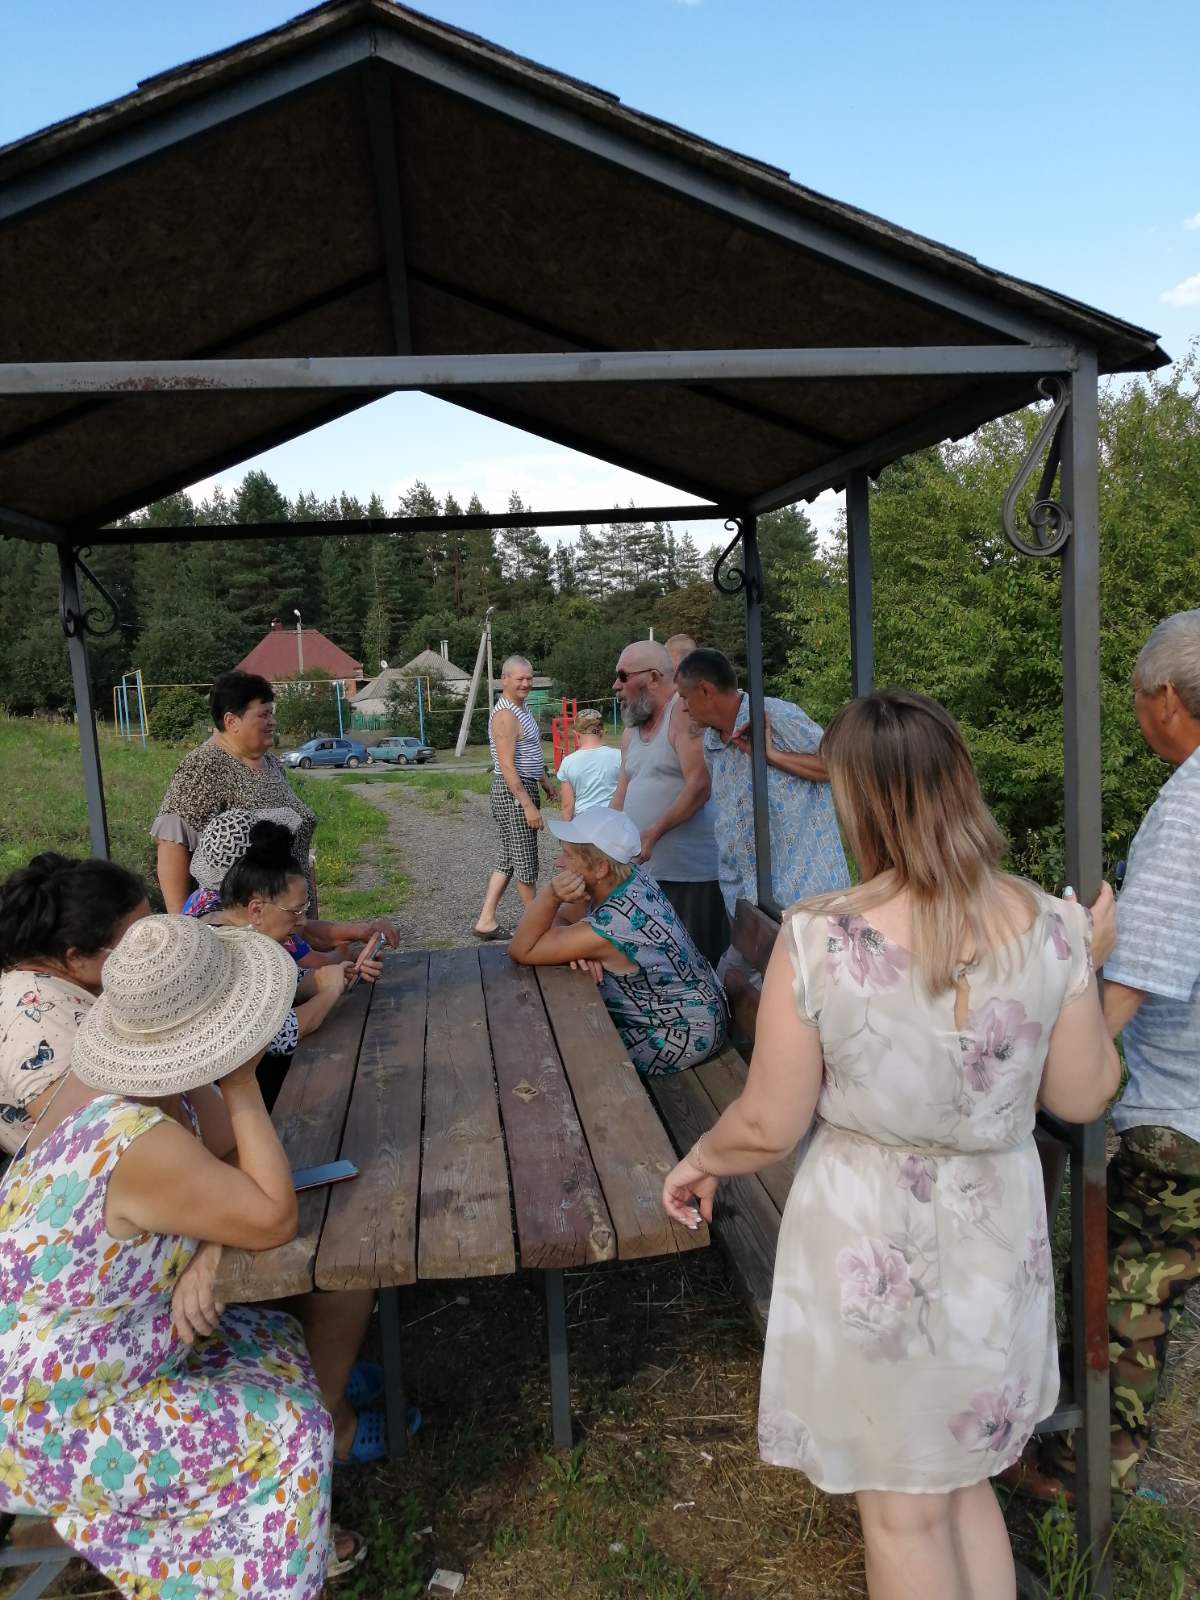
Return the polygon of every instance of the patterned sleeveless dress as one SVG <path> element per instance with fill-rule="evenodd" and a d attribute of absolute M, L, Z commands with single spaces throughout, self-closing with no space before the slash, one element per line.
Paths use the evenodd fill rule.
<path fill-rule="evenodd" d="M 160 1109 L 104 1095 L 68 1117 L 33 1152 L 16 1157 L 0 1187 L 0 1509 L 49 1515 L 63 1538 L 125 1595 L 141 1600 L 229 1600 L 247 1595 L 316 1600 L 324 1588 L 328 1563 L 332 1425 L 320 1399 L 297 1322 L 284 1313 L 246 1306 L 227 1308 L 217 1333 L 189 1348 L 171 1330 L 169 1297 L 197 1241 L 152 1233 L 121 1242 L 107 1233 L 104 1214 L 107 1179 L 131 1143 L 166 1117 Z"/>

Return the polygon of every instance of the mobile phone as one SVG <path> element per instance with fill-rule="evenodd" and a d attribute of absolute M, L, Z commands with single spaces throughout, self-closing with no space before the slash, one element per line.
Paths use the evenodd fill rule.
<path fill-rule="evenodd" d="M 362 977 L 362 963 L 375 957 L 384 945 L 386 941 L 383 933 L 377 933 L 360 955 L 356 963 L 356 970 L 347 988 L 347 993 L 353 990 Z"/>
<path fill-rule="evenodd" d="M 347 1181 L 358 1176 L 358 1169 L 350 1160 L 336 1160 L 317 1166 L 294 1170 L 292 1174 L 294 1187 L 297 1192 L 315 1187 Z"/>

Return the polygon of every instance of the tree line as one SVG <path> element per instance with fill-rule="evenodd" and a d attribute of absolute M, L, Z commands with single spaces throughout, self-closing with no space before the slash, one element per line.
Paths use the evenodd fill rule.
<path fill-rule="evenodd" d="M 471 668 L 484 609 L 493 604 L 495 651 L 528 653 L 563 693 L 590 700 L 607 696 L 618 651 L 632 638 L 686 631 L 744 665 L 741 597 L 719 595 L 709 580 L 714 554 L 668 528 L 642 526 L 615 513 L 612 523 L 551 546 L 533 527 L 456 534 L 355 536 L 117 546 L 95 550 L 93 567 L 120 603 L 121 629 L 92 643 L 93 675 L 101 709 L 119 672 L 140 664 L 147 682 L 205 682 L 241 658 L 277 616 L 286 622 L 294 607 L 371 671 L 382 655 L 395 665 L 446 637 L 452 659 Z M 918 453 L 885 470 L 870 488 L 877 681 L 919 688 L 943 700 L 964 726 L 990 801 L 1013 844 L 1013 863 L 1049 886 L 1063 881 L 1061 567 L 1015 553 L 999 528 L 999 506 L 1041 419 L 1032 409 L 989 424 L 965 441 Z M 1139 738 L 1128 680 L 1138 649 L 1161 616 L 1200 604 L 1200 356 L 1195 350 L 1163 375 L 1110 381 L 1101 396 L 1102 695 L 1105 843 L 1110 862 L 1126 853 L 1133 831 L 1167 773 Z M 845 527 L 819 549 L 804 511 L 791 507 L 760 522 L 765 581 L 764 658 L 768 690 L 795 700 L 824 723 L 850 693 Z M 57 566 L 50 547 L 0 541 L 0 702 L 14 712 L 63 711 L 72 704 L 66 652 L 57 620 Z M 215 493 L 197 507 L 181 494 L 148 508 L 129 525 L 162 528 L 325 518 L 347 522 L 388 514 L 380 499 L 324 502 L 303 494 L 290 504 L 265 474 L 251 471 L 231 497 Z M 459 511 L 418 482 L 393 511 L 413 515 Z"/>

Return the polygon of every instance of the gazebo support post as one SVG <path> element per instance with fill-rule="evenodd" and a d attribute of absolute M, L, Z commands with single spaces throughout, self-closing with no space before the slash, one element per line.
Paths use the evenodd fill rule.
<path fill-rule="evenodd" d="M 85 635 L 87 623 L 79 587 L 79 568 L 76 549 L 60 543 L 57 547 L 60 570 L 59 604 L 61 625 L 67 640 L 72 675 L 89 826 L 91 852 L 95 858 L 109 859 L 109 842 L 97 731 L 90 680 L 88 652 Z"/>
<path fill-rule="evenodd" d="M 762 639 L 763 576 L 757 534 L 757 515 L 746 513 L 739 518 L 742 549 L 742 584 L 745 606 L 745 627 L 754 820 L 757 892 L 759 906 L 777 916 L 780 911 L 774 898 L 768 802 L 768 775 L 764 731 L 765 700 Z"/>
<path fill-rule="evenodd" d="M 852 693 L 856 697 L 870 693 L 874 685 L 873 609 L 868 486 L 868 473 L 859 467 L 850 473 L 846 486 L 848 579 Z"/>
<path fill-rule="evenodd" d="M 1100 615 L 1097 364 L 1094 352 L 1080 351 L 1078 368 L 1070 377 L 1070 406 L 1065 416 L 1061 460 L 1062 500 L 1073 526 L 1062 560 L 1062 639 L 1064 686 L 1064 759 L 1066 874 L 1082 901 L 1089 904 L 1099 890 L 1102 876 L 1100 701 L 1099 695 Z M 1082 1407 L 1084 1424 L 1077 1436 L 1077 1534 L 1080 1553 L 1086 1552 L 1096 1598 L 1112 1594 L 1108 1554 L 1111 1532 L 1109 1368 L 1105 1134 L 1103 1119 L 1075 1130 L 1071 1153 L 1073 1374 L 1076 1402 Z"/>

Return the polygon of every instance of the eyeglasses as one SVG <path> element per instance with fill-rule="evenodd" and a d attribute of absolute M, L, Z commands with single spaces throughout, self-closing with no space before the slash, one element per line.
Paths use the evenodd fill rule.
<path fill-rule="evenodd" d="M 631 672 L 624 669 L 617 669 L 615 676 L 616 681 L 624 684 L 632 677 L 654 672 L 658 669 L 633 669 Z"/>
<path fill-rule="evenodd" d="M 275 903 L 277 909 L 295 921 L 303 920 L 309 911 L 310 901 L 306 900 L 300 907 L 287 906 L 281 903 Z"/>

